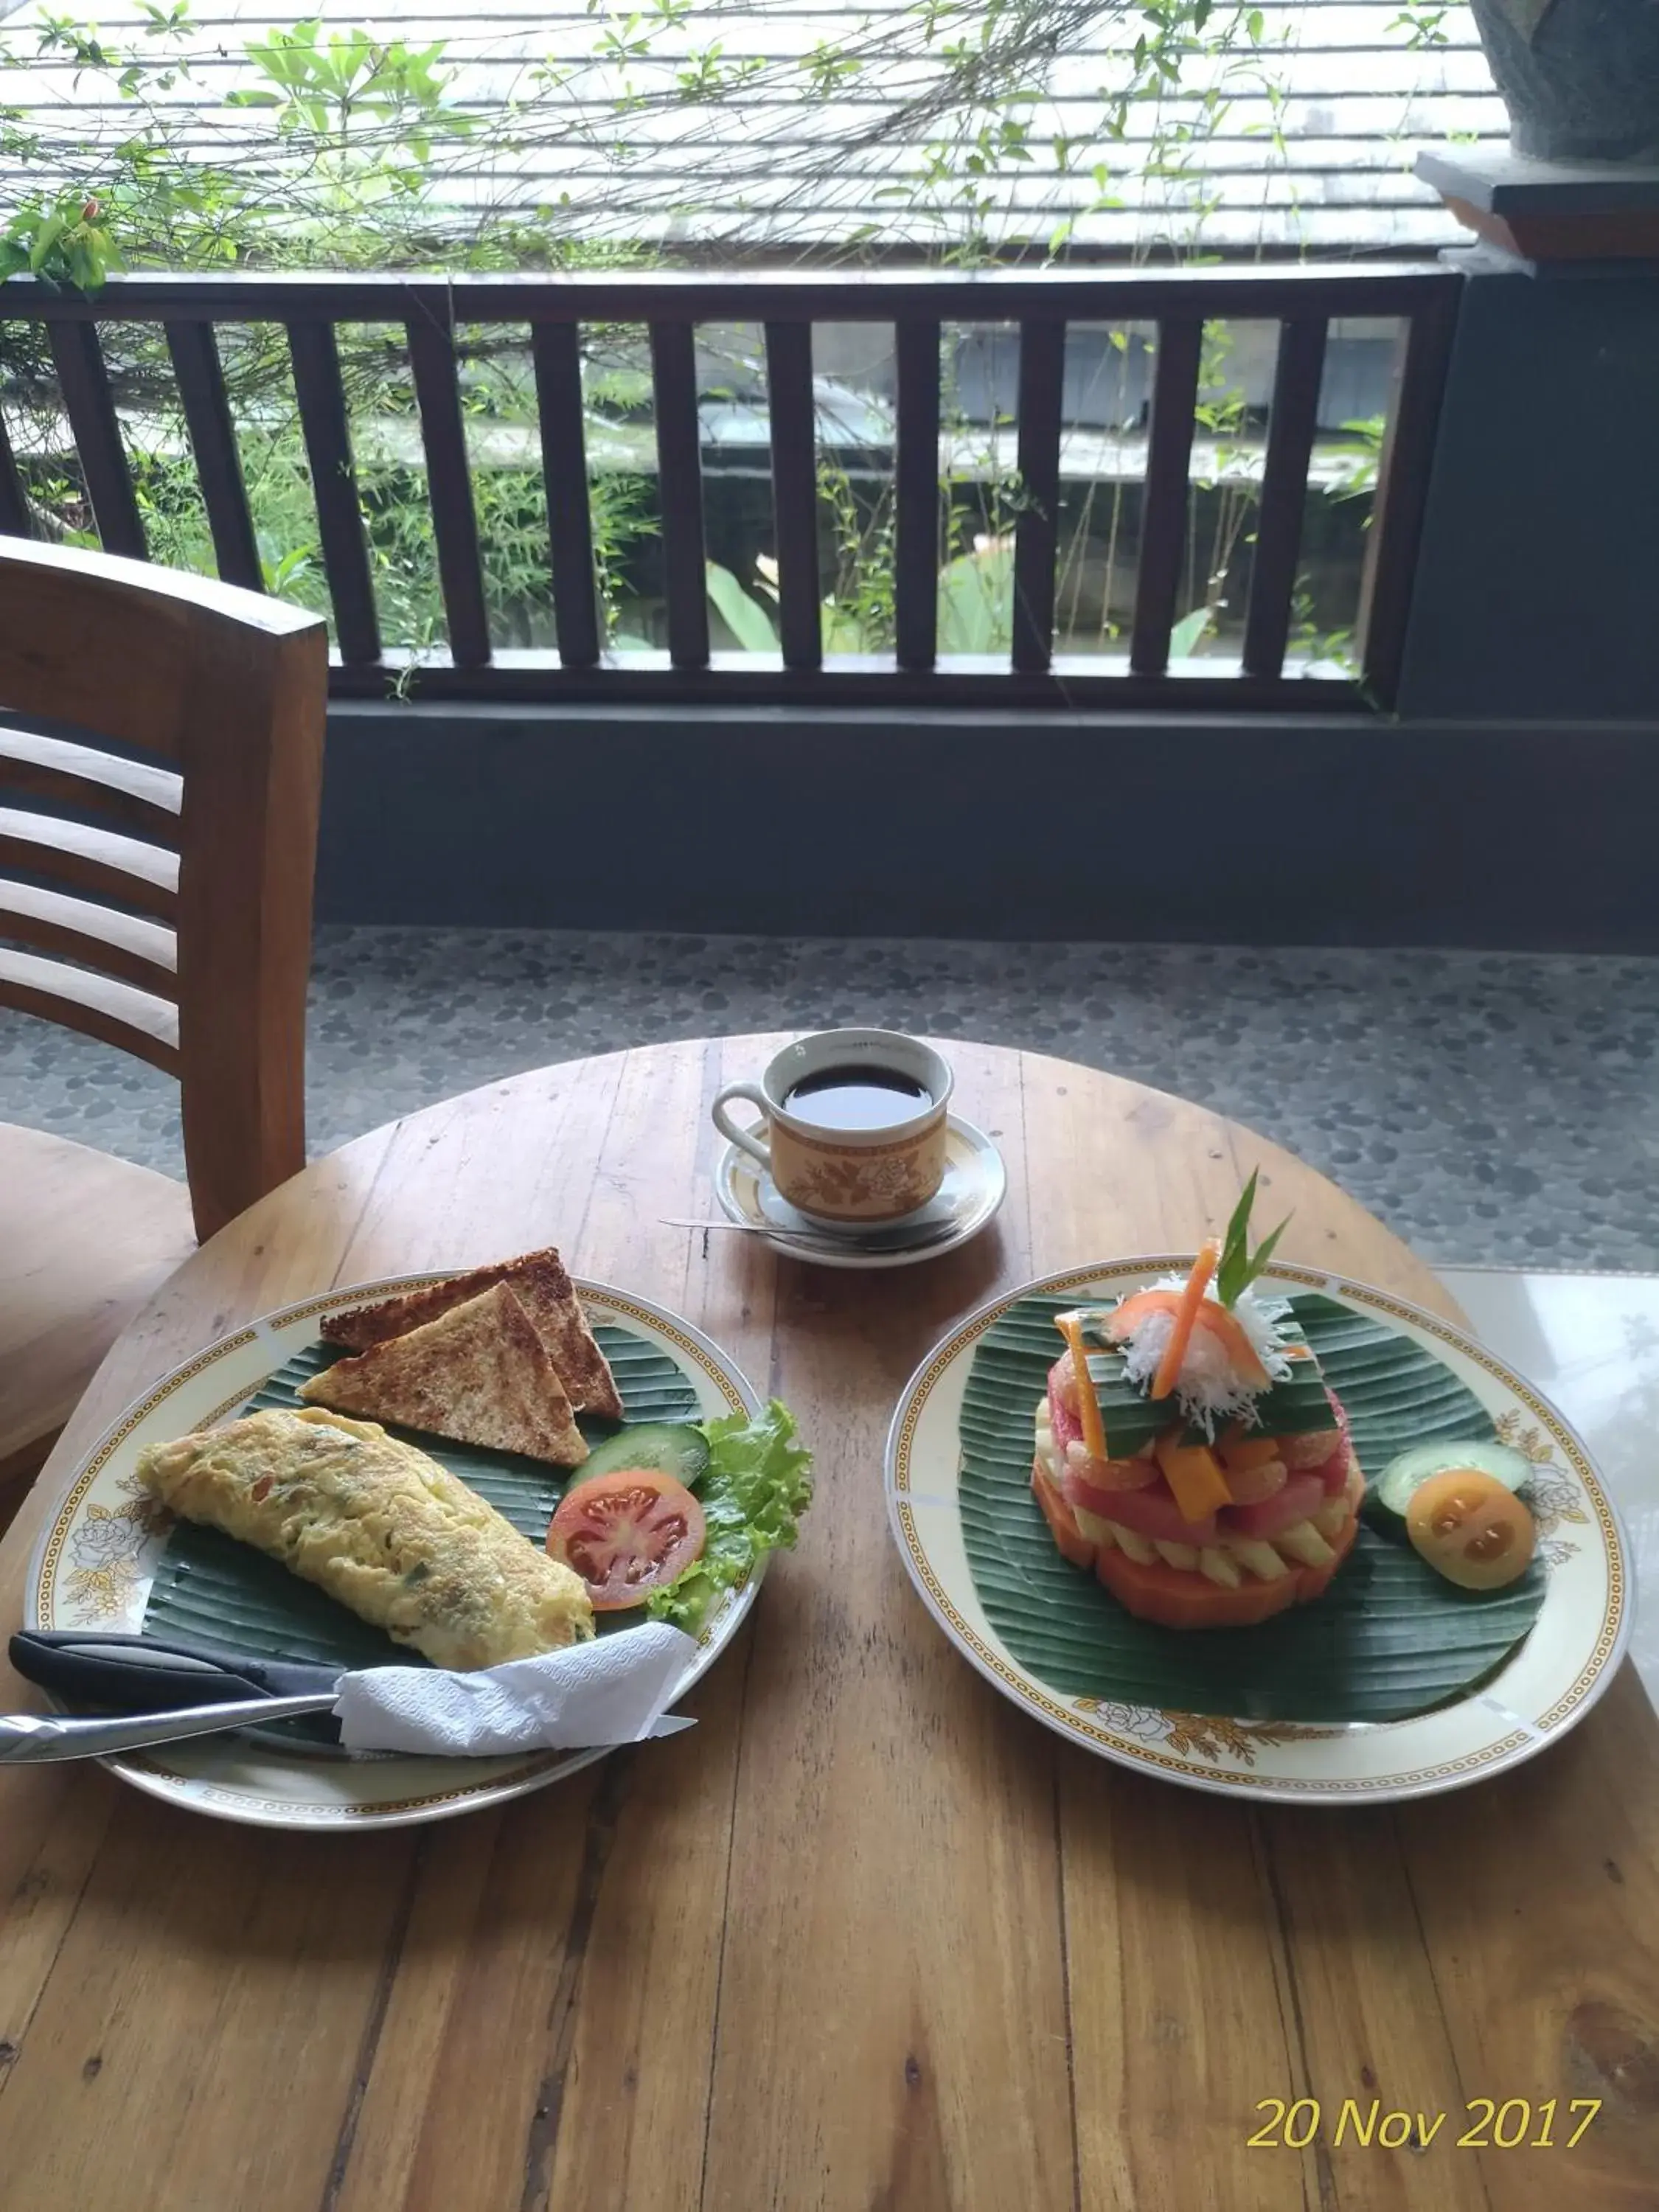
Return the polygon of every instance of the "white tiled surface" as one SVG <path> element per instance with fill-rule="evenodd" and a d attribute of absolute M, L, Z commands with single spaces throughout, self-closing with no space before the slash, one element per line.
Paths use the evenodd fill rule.
<path fill-rule="evenodd" d="M 1581 1434 L 1625 1519 L 1637 1592 L 1632 1655 L 1650 1698 L 1659 1707 L 1659 1275 L 1512 1272 L 1502 1270 L 1441 1268 L 1440 1279 L 1467 1314 L 1475 1334 L 1548 1397 Z"/>

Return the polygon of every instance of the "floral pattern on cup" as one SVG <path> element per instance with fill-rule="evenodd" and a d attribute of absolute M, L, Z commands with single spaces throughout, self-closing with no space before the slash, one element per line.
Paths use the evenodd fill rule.
<path fill-rule="evenodd" d="M 945 1125 L 942 1115 L 933 1126 L 900 1144 L 850 1149 L 808 1140 L 781 1124 L 774 1124 L 771 1146 L 774 1179 L 780 1194 L 792 1204 L 823 1218 L 851 1220 L 890 1220 L 915 1210 L 936 1194 L 943 1178 L 945 1162 Z"/>

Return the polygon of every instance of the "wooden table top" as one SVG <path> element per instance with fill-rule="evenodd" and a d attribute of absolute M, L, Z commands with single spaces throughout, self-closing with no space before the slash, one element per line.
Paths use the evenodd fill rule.
<path fill-rule="evenodd" d="M 1194 1245 L 1260 1163 L 1272 1212 L 1296 1206 L 1285 1251 L 1449 1310 L 1427 1270 L 1353 1202 L 1268 1143 L 1177 1099 L 1047 1057 L 950 1042 L 962 1110 L 998 1138 L 1011 1179 L 995 1228 L 961 1252 L 910 1271 L 839 1274 L 779 1259 L 755 1240 L 664 1227 L 659 1217 L 712 1214 L 710 1098 L 723 1082 L 756 1072 L 779 1040 L 747 1038 L 647 1048 L 494 1084 L 367 1136 L 300 1176 L 202 1249 L 113 1350 L 0 1556 L 4 1607 L 20 1619 L 24 1565 L 45 1503 L 111 1417 L 170 1364 L 245 1318 L 338 1282 L 483 1260 L 555 1241 L 573 1267 L 682 1310 L 793 1407 L 817 1455 L 818 1492 L 798 1552 L 776 1562 L 738 1644 L 687 1702 L 697 1729 L 608 1759 L 541 1795 L 441 1826 L 356 1837 L 281 1835 L 189 1817 L 87 1767 L 50 1767 L 0 1776 L 0 2194 L 11 2212 L 1279 2212 L 1286 2206 L 1443 2212 L 1659 2206 L 1659 1725 L 1630 1671 L 1566 1742 L 1521 1770 L 1460 1793 L 1383 1810 L 1252 1808 L 1096 1760 L 1019 1714 L 951 1650 L 916 1600 L 888 1538 L 880 1467 L 890 1408 L 921 1354 L 968 1310 L 1025 1276 L 1098 1258 Z M 1559 2103 L 1551 2148 L 1457 2148 L 1483 2098 Z M 1444 2121 L 1425 2150 L 1332 2142 L 1344 2098 Z M 1318 2100 L 1321 2124 L 1305 2148 L 1249 2146 L 1307 2128 L 1311 2106 L 1275 2129 L 1272 2100 Z M 1565 2148 L 1572 2097 L 1603 2100 L 1577 2148 Z"/>

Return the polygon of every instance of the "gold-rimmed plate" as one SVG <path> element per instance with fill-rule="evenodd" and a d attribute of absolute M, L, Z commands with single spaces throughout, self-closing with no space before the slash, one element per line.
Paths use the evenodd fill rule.
<path fill-rule="evenodd" d="M 27 1626 L 40 1629 L 140 1630 L 170 1533 L 136 1479 L 137 1457 L 146 1444 L 230 1419 L 295 1358 L 316 1346 L 325 1315 L 442 1280 L 441 1271 L 356 1285 L 277 1310 L 223 1338 L 173 1370 L 117 1420 L 73 1474 L 36 1547 L 27 1577 Z M 362 1830 L 439 1820 L 501 1802 L 549 1785 L 605 1755 L 600 1748 L 486 1759 L 320 1757 L 246 1735 L 205 1738 L 112 1759 L 105 1763 L 136 1787 L 191 1810 L 254 1825 L 291 1829 Z M 679 1316 L 607 1285 L 578 1280 L 574 1286 L 601 1340 L 643 1347 L 678 1372 L 703 1419 L 762 1410 L 759 1398 L 739 1370 L 708 1338 Z M 699 1679 L 733 1638 L 758 1588 L 759 1575 L 726 1598 L 707 1622 L 676 1697 Z M 442 1457 L 442 1440 L 420 1440 Z M 626 1405 L 625 1358 L 617 1375 Z"/>
<path fill-rule="evenodd" d="M 1288 1296 L 1315 1292 L 1413 1345 L 1534 1464 L 1530 1492 L 1545 1581 L 1536 1619 L 1499 1666 L 1462 1693 L 1407 1718 L 1316 1725 L 1251 1717 L 1247 1711 L 1193 1712 L 1107 1694 L 1082 1695 L 1050 1678 L 1036 1639 L 1004 1632 L 1009 1616 L 985 1570 L 983 1545 L 964 1524 L 963 1413 L 975 1354 L 988 1332 L 1025 1297 L 1055 1293 L 1082 1303 L 1124 1296 L 1191 1263 L 1191 1255 L 1141 1257 L 1079 1268 L 1023 1285 L 971 1316 L 923 1363 L 901 1397 L 888 1437 L 886 1484 L 892 1534 L 922 1600 L 955 1646 L 1006 1695 L 1060 1734 L 1102 1756 L 1198 1788 L 1270 1801 L 1353 1804 L 1429 1795 L 1496 1774 L 1534 1755 L 1573 1727 L 1609 1685 L 1629 1638 L 1632 1586 L 1620 1520 L 1581 1441 L 1551 1404 L 1496 1355 L 1438 1317 L 1364 1285 L 1288 1267 L 1273 1268 L 1260 1286 Z M 1010 1455 L 1003 1474 L 1010 1512 L 1026 1475 Z"/>

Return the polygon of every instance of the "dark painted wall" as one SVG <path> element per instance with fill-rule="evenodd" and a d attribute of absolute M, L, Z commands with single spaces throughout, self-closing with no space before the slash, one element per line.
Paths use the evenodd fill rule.
<path fill-rule="evenodd" d="M 1643 264 L 1630 275 L 1543 276 L 1474 270 L 1465 278 L 1431 487 L 1398 704 L 1406 715 L 1659 718 L 1659 265 Z"/>
<path fill-rule="evenodd" d="M 323 920 L 791 933 L 1659 950 L 1659 726 L 1382 724 L 1353 716 L 1268 726 L 1257 720 L 941 714 L 903 717 L 610 710 L 552 717 L 529 710 L 342 707 L 331 718 L 319 909 Z"/>

